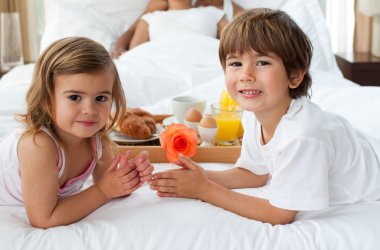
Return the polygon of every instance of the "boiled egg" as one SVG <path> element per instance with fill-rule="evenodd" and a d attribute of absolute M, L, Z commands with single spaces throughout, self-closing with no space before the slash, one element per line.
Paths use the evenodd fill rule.
<path fill-rule="evenodd" d="M 200 127 L 207 128 L 217 128 L 217 123 L 215 119 L 216 118 L 214 118 L 210 115 L 204 115 L 200 121 L 199 124 Z"/>
<path fill-rule="evenodd" d="M 185 115 L 185 120 L 189 122 L 194 122 L 199 123 L 202 118 L 202 113 L 198 110 L 194 108 L 192 108 L 188 110 Z"/>

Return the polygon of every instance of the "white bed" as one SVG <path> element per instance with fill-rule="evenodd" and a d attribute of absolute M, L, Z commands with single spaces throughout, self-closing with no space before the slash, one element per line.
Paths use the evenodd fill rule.
<path fill-rule="evenodd" d="M 319 212 L 300 212 L 293 224 L 282 226 L 273 226 L 244 218 L 197 200 L 165 198 L 158 198 L 146 185 L 127 198 L 112 201 L 79 222 L 71 225 L 44 230 L 32 228 L 29 224 L 23 207 L 0 207 L 0 249 L 7 249 L 212 249 L 335 249 L 339 250 L 362 249 L 378 249 L 380 245 L 380 202 L 365 203 L 333 207 Z M 129 106 L 140 106 L 154 113 L 171 113 L 170 98 L 182 94 L 194 94 L 205 98 L 209 104 L 216 101 L 224 85 L 224 77 L 217 58 L 218 41 L 212 38 L 195 36 L 173 37 L 167 39 L 144 44 L 115 61 L 124 86 Z M 239 0 L 243 7 L 265 7 L 280 8 L 289 12 L 311 38 L 315 51 L 311 70 L 313 79 L 312 100 L 326 110 L 340 114 L 350 121 L 358 129 L 380 139 L 380 87 L 362 87 L 343 78 L 336 65 L 331 49 L 326 26 L 316 0 L 263 0 L 259 1 Z M 111 43 L 133 20 L 142 10 L 148 0 L 85 0 L 78 4 L 73 0 L 46 0 L 46 6 L 50 11 L 46 17 L 46 28 L 42 42 L 42 48 L 56 38 L 71 35 L 85 35 L 100 42 L 110 50 Z M 31 80 L 34 64 L 14 68 L 0 80 L 0 137 L 17 126 L 12 114 L 25 111 L 24 97 Z M 228 169 L 231 164 L 208 163 L 202 165 L 208 169 Z M 243 192 L 265 197 L 265 188 L 237 190 Z M 156 171 L 169 168 L 170 164 L 156 164 Z"/>

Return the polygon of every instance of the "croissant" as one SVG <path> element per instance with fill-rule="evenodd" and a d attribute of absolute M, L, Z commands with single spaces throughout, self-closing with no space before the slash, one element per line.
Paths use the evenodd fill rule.
<path fill-rule="evenodd" d="M 156 133 L 156 124 L 154 120 L 153 115 L 146 111 L 139 108 L 128 108 L 123 120 L 119 126 L 122 133 L 130 137 L 138 139 L 147 139 L 151 138 L 154 133 Z"/>

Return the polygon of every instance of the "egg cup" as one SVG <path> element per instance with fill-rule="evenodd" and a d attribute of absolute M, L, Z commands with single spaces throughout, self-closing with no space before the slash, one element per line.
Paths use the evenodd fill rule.
<path fill-rule="evenodd" d="M 198 132 L 201 138 L 202 142 L 200 146 L 213 146 L 215 143 L 215 139 L 218 129 L 218 127 L 214 128 L 205 128 L 198 125 Z"/>
<path fill-rule="evenodd" d="M 185 120 L 184 122 L 185 126 L 189 128 L 194 130 L 197 134 L 199 133 L 198 130 L 198 126 L 199 122 L 192 122 Z"/>

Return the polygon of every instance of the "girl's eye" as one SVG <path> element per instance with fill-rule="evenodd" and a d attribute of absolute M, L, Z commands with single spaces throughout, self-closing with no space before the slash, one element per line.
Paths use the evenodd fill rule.
<path fill-rule="evenodd" d="M 105 96 L 97 96 L 96 99 L 97 102 L 104 102 L 108 100 L 109 99 Z"/>
<path fill-rule="evenodd" d="M 228 64 L 229 66 L 238 67 L 243 65 L 239 62 L 232 62 Z"/>
<path fill-rule="evenodd" d="M 258 61 L 257 66 L 260 66 L 269 65 L 269 62 L 265 61 Z"/>
<path fill-rule="evenodd" d="M 70 100 L 74 101 L 78 101 L 82 98 L 78 95 L 70 95 L 69 98 Z"/>

